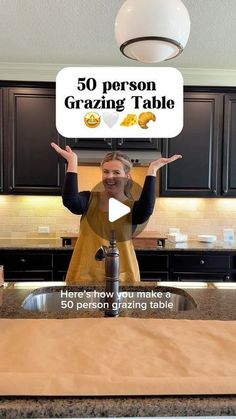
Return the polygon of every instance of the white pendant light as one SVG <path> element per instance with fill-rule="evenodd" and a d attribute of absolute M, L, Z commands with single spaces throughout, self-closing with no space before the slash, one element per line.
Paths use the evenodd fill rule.
<path fill-rule="evenodd" d="M 137 60 L 146 63 L 156 63 L 176 57 L 183 51 L 187 43 L 190 31 L 190 20 L 188 12 L 181 0 L 126 0 L 120 9 L 116 17 L 115 26 L 115 34 L 117 42 L 123 55 L 131 59 Z"/>

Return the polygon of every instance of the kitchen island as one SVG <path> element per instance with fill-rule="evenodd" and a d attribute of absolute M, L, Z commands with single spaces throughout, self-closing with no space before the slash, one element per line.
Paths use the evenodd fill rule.
<path fill-rule="evenodd" d="M 207 396 L 154 396 L 78 397 L 0 397 L 0 416 L 9 418 L 32 417 L 82 417 L 157 416 L 214 416 L 225 415 L 229 416 L 236 415 L 236 396 L 232 395 Z M 236 320 L 236 309 L 235 305 L 236 289 L 217 289 L 210 285 L 208 288 L 198 289 L 185 288 L 183 283 L 183 294 L 186 290 L 198 306 L 192 310 L 175 312 L 163 312 L 159 310 L 152 312 L 131 312 L 130 315 L 134 317 L 170 318 L 174 319 L 231 320 Z M 54 313 L 46 313 L 24 310 L 21 306 L 24 299 L 31 293 L 45 292 L 45 288 L 38 290 L 41 284 L 8 283 L 0 291 L 0 318 L 58 318 L 65 317 L 65 313 L 58 312 Z M 156 286 L 152 283 L 141 284 L 142 289 L 149 290 Z M 77 313 L 68 312 L 67 317 L 76 317 Z M 49 289 L 54 290 L 59 288 L 50 288 L 55 284 L 50 284 Z M 104 313 L 96 313 L 100 318 Z M 131 287 L 125 287 L 126 291 Z"/>

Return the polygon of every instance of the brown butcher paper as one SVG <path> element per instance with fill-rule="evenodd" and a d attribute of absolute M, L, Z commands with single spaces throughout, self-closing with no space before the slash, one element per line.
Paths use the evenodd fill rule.
<path fill-rule="evenodd" d="M 209 394 L 236 394 L 236 321 L 179 320 L 165 319 L 103 318 L 82 318 L 78 319 L 0 319 L 1 338 L 0 343 L 0 395 L 164 395 Z"/>

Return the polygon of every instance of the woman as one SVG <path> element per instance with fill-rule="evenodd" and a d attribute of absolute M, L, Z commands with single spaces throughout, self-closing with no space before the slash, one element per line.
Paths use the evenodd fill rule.
<path fill-rule="evenodd" d="M 101 163 L 102 171 L 102 178 L 104 190 L 99 192 L 91 191 L 78 192 L 77 174 L 78 166 L 77 156 L 68 145 L 65 149 L 60 148 L 56 143 L 50 143 L 56 152 L 66 159 L 68 164 L 66 177 L 63 192 L 63 204 L 72 212 L 76 214 L 82 214 L 81 218 L 79 239 L 77 240 L 67 273 L 66 279 L 67 283 L 71 285 L 81 283 L 93 283 L 104 282 L 105 275 L 104 262 L 95 260 L 95 254 L 101 245 L 107 245 L 111 224 L 108 220 L 108 206 L 109 198 L 113 197 L 131 208 L 130 212 L 115 222 L 115 229 L 118 233 L 117 244 L 120 254 L 120 282 L 133 283 L 140 280 L 140 276 L 138 264 L 132 242 L 131 231 L 139 224 L 146 222 L 152 213 L 155 202 L 155 180 L 157 171 L 163 166 L 182 157 L 181 155 L 175 155 L 169 158 L 161 158 L 152 162 L 149 166 L 140 198 L 136 202 L 130 197 L 129 188 L 131 180 L 131 176 L 130 172 L 132 165 L 127 155 L 123 153 L 114 151 L 107 154 Z"/>

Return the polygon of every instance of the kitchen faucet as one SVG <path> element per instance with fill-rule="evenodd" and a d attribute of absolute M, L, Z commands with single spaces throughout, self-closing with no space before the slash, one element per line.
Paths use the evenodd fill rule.
<path fill-rule="evenodd" d="M 110 246 L 101 246 L 98 250 L 95 255 L 96 260 L 100 261 L 105 259 L 105 278 L 106 282 L 105 293 L 105 316 L 114 317 L 119 316 L 119 255 L 119 251 L 116 244 L 115 231 L 111 230 Z"/>

